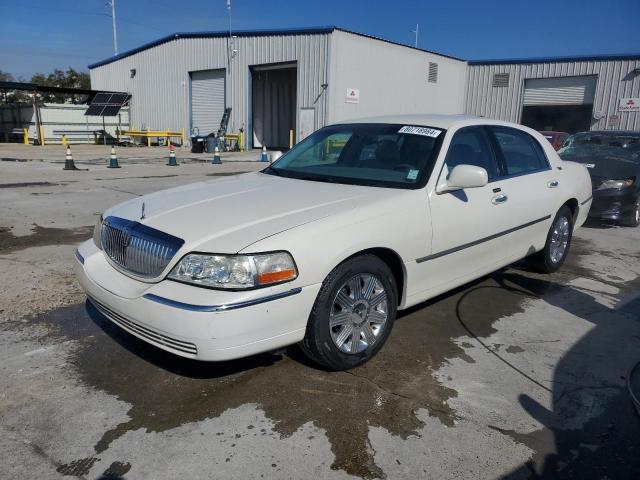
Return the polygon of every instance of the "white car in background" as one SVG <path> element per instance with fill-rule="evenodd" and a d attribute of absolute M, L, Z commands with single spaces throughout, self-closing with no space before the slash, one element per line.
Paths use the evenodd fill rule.
<path fill-rule="evenodd" d="M 91 302 L 109 319 L 136 336 L 163 349 L 185 357 L 209 361 L 233 359 L 297 343 L 315 361 L 330 369 L 348 369 L 367 361 L 385 344 L 398 312 L 528 256 L 536 269 L 551 273 L 565 262 L 573 231 L 585 221 L 591 203 L 591 182 L 585 166 L 560 160 L 549 142 L 539 133 L 519 125 L 468 116 L 404 115 L 367 119 L 332 125 L 316 131 L 263 171 L 205 181 L 136 198 L 107 210 L 95 229 L 94 239 L 79 245 L 75 270 Z"/>

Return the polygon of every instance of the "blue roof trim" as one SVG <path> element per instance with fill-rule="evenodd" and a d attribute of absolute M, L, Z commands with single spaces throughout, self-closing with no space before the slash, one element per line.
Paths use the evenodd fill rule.
<path fill-rule="evenodd" d="M 332 33 L 337 30 L 348 33 L 420 51 L 433 54 L 444 57 L 462 61 L 463 59 L 449 55 L 419 48 L 403 44 L 382 38 L 345 29 L 331 25 L 329 26 L 323 26 L 303 28 L 279 29 L 266 29 L 233 31 L 232 34 L 239 37 L 258 36 L 287 35 L 316 34 L 327 34 Z M 213 38 L 228 37 L 229 31 L 204 31 L 202 32 L 189 32 L 175 33 L 145 44 L 104 60 L 88 65 L 88 69 L 99 67 L 171 41 L 183 38 Z"/>
<path fill-rule="evenodd" d="M 599 55 L 570 56 L 554 57 L 543 57 L 523 58 L 501 59 L 475 60 L 468 60 L 469 65 L 489 65 L 512 64 L 546 63 L 574 61 L 596 61 L 619 60 L 633 60 L 640 59 L 640 54 L 603 54 Z"/>
<path fill-rule="evenodd" d="M 88 65 L 88 68 L 91 69 L 108 64 L 162 44 L 175 40 L 183 38 L 214 38 L 227 37 L 230 32 L 226 31 L 179 32 L 178 32 L 147 43 L 104 60 Z M 312 34 L 322 34 L 331 33 L 337 28 L 334 26 L 320 26 L 318 27 L 284 29 L 269 29 L 247 30 L 232 31 L 232 35 L 240 37 L 255 36 L 289 35 Z"/>

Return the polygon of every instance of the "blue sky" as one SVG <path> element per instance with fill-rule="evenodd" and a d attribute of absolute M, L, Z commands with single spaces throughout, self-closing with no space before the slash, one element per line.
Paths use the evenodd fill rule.
<path fill-rule="evenodd" d="M 297 0 L 233 0 L 232 25 L 234 29 L 254 29 L 333 25 L 403 43 L 413 44 L 415 23 L 420 23 L 419 47 L 467 59 L 477 59 L 629 53 L 640 53 L 640 0 L 539 0 L 535 1 L 505 0 Z M 0 70 L 29 78 L 34 72 L 47 72 L 57 67 L 87 70 L 86 65 L 113 55 L 110 17 L 104 0 L 0 0 Z M 119 48 L 121 52 L 171 33 L 181 31 L 227 30 L 226 0 L 116 0 Z"/>

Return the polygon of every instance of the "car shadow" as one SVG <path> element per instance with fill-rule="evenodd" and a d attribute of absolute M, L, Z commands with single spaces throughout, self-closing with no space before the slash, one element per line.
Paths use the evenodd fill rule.
<path fill-rule="evenodd" d="M 590 323 L 591 329 L 564 354 L 555 366 L 551 386 L 552 408 L 548 409 L 527 394 L 521 394 L 518 399 L 521 406 L 529 415 L 545 427 L 541 430 L 527 434 L 502 431 L 536 451 L 532 459 L 500 478 L 512 479 L 521 478 L 540 479 L 555 478 L 604 479 L 623 479 L 640 478 L 640 421 L 627 391 L 626 378 L 631 369 L 640 359 L 640 291 L 635 284 L 629 294 L 613 308 L 599 302 L 591 295 L 570 286 L 560 285 L 552 281 L 523 275 L 513 270 L 494 277 L 503 286 L 513 286 Z"/>

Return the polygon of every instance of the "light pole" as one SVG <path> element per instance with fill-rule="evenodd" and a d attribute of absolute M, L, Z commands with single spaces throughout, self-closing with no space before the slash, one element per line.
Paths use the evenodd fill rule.
<path fill-rule="evenodd" d="M 107 0 L 106 5 L 111 8 L 112 28 L 113 34 L 113 38 L 114 56 L 118 56 L 117 34 L 116 21 L 115 0 Z"/>

